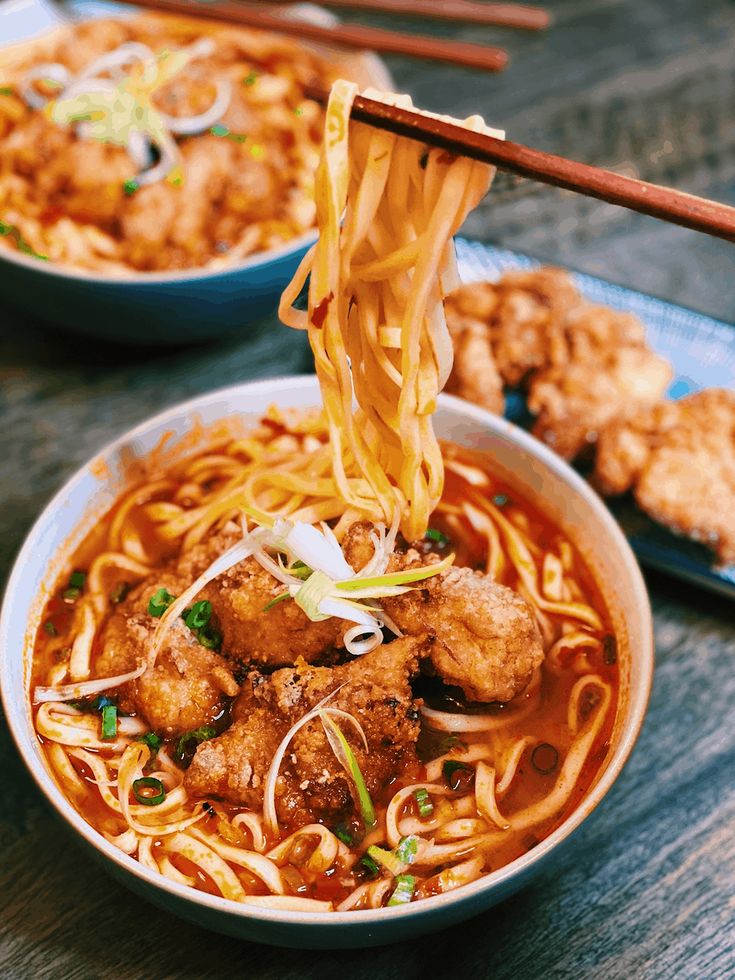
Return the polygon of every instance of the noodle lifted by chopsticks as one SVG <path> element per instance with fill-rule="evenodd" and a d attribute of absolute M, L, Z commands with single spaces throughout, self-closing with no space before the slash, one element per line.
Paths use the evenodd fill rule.
<path fill-rule="evenodd" d="M 320 238 L 301 264 L 281 301 L 279 315 L 288 326 L 308 331 L 328 422 L 335 490 L 346 506 L 373 520 L 390 522 L 398 505 L 402 516 L 401 530 L 409 541 L 422 536 L 441 494 L 444 479 L 442 458 L 430 419 L 452 366 L 452 347 L 443 312 L 442 298 L 458 284 L 451 238 L 488 189 L 494 171 L 491 166 L 427 148 L 420 143 L 350 122 L 351 105 L 357 90 L 354 84 L 339 80 L 332 89 L 326 115 L 324 147 L 316 177 L 316 198 Z M 293 309 L 293 304 L 310 274 L 308 313 Z M 366 92 L 367 96 L 412 109 L 409 97 Z M 462 124 L 470 129 L 489 132 L 480 116 L 472 116 Z"/>

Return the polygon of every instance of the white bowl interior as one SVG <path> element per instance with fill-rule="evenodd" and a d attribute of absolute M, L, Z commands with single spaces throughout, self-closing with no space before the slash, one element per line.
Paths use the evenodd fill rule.
<path fill-rule="evenodd" d="M 8 722 L 19 749 L 36 782 L 64 819 L 99 852 L 144 883 L 194 904 L 240 917 L 325 925 L 324 914 L 283 912 L 243 905 L 186 888 L 148 870 L 95 832 L 65 799 L 47 767 L 33 727 L 28 692 L 32 646 L 46 600 L 72 551 L 124 490 L 150 472 L 203 447 L 212 436 L 240 431 L 257 420 L 271 403 L 298 408 L 310 407 L 320 402 L 317 381 L 311 376 L 256 382 L 209 393 L 164 412 L 113 442 L 73 477 L 47 506 L 28 536 L 11 573 L 0 618 L 0 682 Z M 471 894 L 479 894 L 526 872 L 575 829 L 597 805 L 617 777 L 637 737 L 648 698 L 653 664 L 653 650 L 650 608 L 640 572 L 626 540 L 603 504 L 578 475 L 536 440 L 504 420 L 450 396 L 441 396 L 435 424 L 439 435 L 468 448 L 492 453 L 494 469 L 566 530 L 582 552 L 597 580 L 620 640 L 621 697 L 608 758 L 591 790 L 574 813 L 533 851 L 472 884 L 426 901 L 433 905 L 450 906 Z M 421 914 L 427 902 L 359 913 L 365 924 Z M 329 924 L 354 924 L 355 913 L 329 913 Z"/>

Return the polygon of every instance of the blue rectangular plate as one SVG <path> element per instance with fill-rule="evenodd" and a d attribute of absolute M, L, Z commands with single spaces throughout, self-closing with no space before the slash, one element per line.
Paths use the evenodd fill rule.
<path fill-rule="evenodd" d="M 618 286 L 585 274 L 572 273 L 581 292 L 588 300 L 636 314 L 646 326 L 650 345 L 673 364 L 675 376 L 668 395 L 675 399 L 706 387 L 735 388 L 735 329 L 728 324 L 641 293 Z M 735 566 L 715 568 L 711 552 L 703 546 L 673 534 L 644 515 L 628 497 L 609 502 L 610 508 L 626 534 L 641 563 L 735 598 Z M 541 264 L 527 256 L 494 246 L 457 239 L 456 246 L 460 275 L 463 281 L 495 280 L 508 270 L 533 268 Z M 517 422 L 523 413 L 521 405 L 509 399 L 505 415 Z"/>

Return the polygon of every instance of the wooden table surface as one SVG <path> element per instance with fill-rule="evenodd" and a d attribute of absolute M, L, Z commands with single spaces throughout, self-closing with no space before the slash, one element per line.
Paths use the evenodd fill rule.
<path fill-rule="evenodd" d="M 4 726 L 0 728 L 0 976 L 12 978 L 229 978 L 494 977 L 715 978 L 735 975 L 735 802 L 733 766 L 735 735 L 735 629 L 733 604 L 652 574 L 648 581 L 656 617 L 657 671 L 648 718 L 633 758 L 604 805 L 582 830 L 566 866 L 542 877 L 522 893 L 473 921 L 430 939 L 362 952 L 304 953 L 245 944 L 195 929 L 134 897 L 85 859 L 27 777 Z M 556 0 L 554 31 L 540 35 L 421 24 L 423 30 L 506 43 L 513 55 L 512 69 L 499 78 L 395 59 L 391 63 L 398 85 L 425 107 L 462 116 L 478 110 L 518 140 L 680 188 L 735 202 L 735 3 L 718 0 Z M 49 332 L 4 308 L 0 298 L 0 577 L 4 577 L 27 529 L 50 494 L 106 441 L 165 405 L 225 383 L 310 368 L 301 336 L 283 329 L 260 329 L 220 345 L 152 352 L 117 348 Z M 668 298 L 729 320 L 735 319 L 732 246 L 568 194 L 508 181 L 473 216 L 465 232 Z"/>

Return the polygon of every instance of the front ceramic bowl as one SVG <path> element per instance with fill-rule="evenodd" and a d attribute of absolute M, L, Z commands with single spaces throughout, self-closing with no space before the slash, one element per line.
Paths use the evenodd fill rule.
<path fill-rule="evenodd" d="M 601 801 L 621 771 L 637 737 L 647 703 L 653 667 L 651 616 L 644 583 L 627 542 L 603 504 L 575 472 L 537 441 L 508 422 L 455 398 L 442 395 L 435 422 L 439 436 L 492 455 L 494 471 L 555 520 L 575 543 L 595 574 L 619 639 L 620 701 L 607 761 L 584 800 L 571 816 L 536 848 L 505 867 L 455 891 L 401 907 L 358 912 L 311 913 L 267 910 L 214 897 L 178 884 L 156 874 L 122 852 L 91 828 L 65 799 L 47 769 L 32 723 L 28 690 L 32 642 L 50 589 L 65 558 L 127 487 L 132 463 L 167 445 L 165 464 L 203 448 L 214 426 L 234 430 L 255 422 L 273 401 L 282 407 L 308 408 L 319 403 L 319 388 L 313 376 L 245 384 L 205 395 L 164 412 L 118 439 L 72 478 L 46 508 L 26 540 L 12 571 L 0 619 L 0 681 L 8 722 L 26 764 L 46 797 L 115 875 L 137 893 L 198 924 L 239 937 L 277 945 L 316 948 L 356 947 L 396 941 L 443 928 L 487 909 L 526 883 L 560 848 Z"/>

